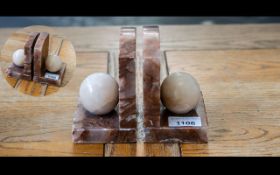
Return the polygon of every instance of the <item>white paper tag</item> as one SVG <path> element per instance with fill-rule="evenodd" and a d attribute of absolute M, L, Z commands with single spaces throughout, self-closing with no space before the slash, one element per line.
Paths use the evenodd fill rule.
<path fill-rule="evenodd" d="M 57 74 L 47 72 L 46 74 L 45 72 L 45 78 L 46 78 L 54 80 L 58 80 L 59 79 L 59 75 Z"/>
<path fill-rule="evenodd" d="M 203 126 L 201 124 L 201 118 L 199 117 L 176 117 L 170 116 L 168 119 L 169 128 L 170 127 L 182 127 L 186 126 L 195 127 L 199 127 Z"/>

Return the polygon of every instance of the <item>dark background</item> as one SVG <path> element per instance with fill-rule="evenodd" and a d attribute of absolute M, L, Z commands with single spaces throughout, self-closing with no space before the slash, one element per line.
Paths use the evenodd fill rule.
<path fill-rule="evenodd" d="M 213 17 L 215 16 L 207 17 L 208 16 L 202 17 L 203 16 L 195 17 L 15 17 L 17 16 L 10 17 L 0 17 L 0 27 L 24 27 L 32 25 L 62 26 L 98 26 L 121 25 L 147 25 L 152 24 L 165 25 L 169 25 L 200 24 L 206 25 L 217 24 L 245 24 L 268 23 L 280 23 L 280 17 L 276 16 L 271 17 L 267 16 L 251 17 L 245 17 L 241 16 L 235 17 Z"/>

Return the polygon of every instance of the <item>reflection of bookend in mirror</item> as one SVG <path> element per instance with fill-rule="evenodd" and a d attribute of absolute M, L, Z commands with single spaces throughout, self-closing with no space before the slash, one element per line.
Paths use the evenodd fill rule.
<path fill-rule="evenodd" d="M 51 72 L 47 70 L 46 65 L 47 59 L 52 55 L 49 55 L 49 34 L 45 32 L 41 32 L 37 40 L 36 44 L 34 48 L 34 75 L 33 80 L 36 82 L 44 83 L 59 86 L 61 86 L 62 81 L 65 71 L 66 67 L 66 63 L 62 63 L 60 68 L 55 72 Z"/>
<path fill-rule="evenodd" d="M 83 81 L 80 87 L 80 92 L 79 103 L 73 119 L 72 138 L 74 143 L 131 143 L 136 142 L 136 110 L 135 75 L 136 41 L 136 28 L 125 27 L 121 28 L 120 39 L 119 58 L 117 60 L 113 59 L 108 60 L 108 71 L 111 75 L 103 73 L 96 73 L 89 76 Z M 119 84 L 117 88 L 110 88 L 115 87 L 116 81 L 113 77 L 118 77 L 119 79 Z M 114 68 L 116 64 L 118 60 L 119 66 Z M 117 107 L 114 101 L 116 101 L 119 105 Z"/>
<path fill-rule="evenodd" d="M 165 79 L 168 75 L 168 64 L 164 54 L 160 54 L 159 28 L 156 26 L 149 26 L 143 28 L 143 57 L 144 61 L 143 70 L 143 91 L 144 129 L 144 135 L 143 142 L 171 142 L 194 143 L 208 143 L 207 132 L 207 127 L 208 125 L 205 106 L 202 94 L 196 83 L 185 73 L 176 73 L 171 75 L 165 83 L 164 88 L 161 92 L 159 87 L 160 81 Z M 160 100 L 159 93 L 163 104 L 160 105 Z M 185 86 L 182 89 L 182 84 Z M 148 92 L 154 92 L 151 94 Z"/>
<path fill-rule="evenodd" d="M 14 52 L 12 56 L 13 62 L 7 69 L 6 72 L 8 77 L 13 77 L 17 79 L 21 79 L 31 81 L 47 84 L 58 86 L 61 86 L 62 81 L 66 68 L 66 63 L 62 63 L 58 71 L 54 72 L 49 72 L 46 68 L 45 64 L 47 59 L 49 55 L 49 34 L 45 32 L 33 32 L 29 34 L 28 39 L 24 46 L 24 49 L 19 49 Z"/>

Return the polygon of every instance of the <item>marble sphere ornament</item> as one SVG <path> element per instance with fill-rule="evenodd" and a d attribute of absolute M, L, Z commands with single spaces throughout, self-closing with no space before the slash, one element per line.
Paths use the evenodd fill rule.
<path fill-rule="evenodd" d="M 50 72 L 56 72 L 60 70 L 62 66 L 62 62 L 59 56 L 57 55 L 49 55 L 46 60 L 45 65 L 46 65 L 46 69 Z"/>
<path fill-rule="evenodd" d="M 23 67 L 25 58 L 26 57 L 24 53 L 24 50 L 23 49 L 19 49 L 17 50 L 13 53 L 12 58 L 13 62 L 16 66 Z"/>
<path fill-rule="evenodd" d="M 85 78 L 81 84 L 79 93 L 80 99 L 81 102 L 84 108 L 90 112 L 97 115 L 103 115 L 108 113 L 112 111 L 116 106 L 118 102 L 118 88 L 119 88 L 118 84 L 115 79 L 111 76 L 105 73 L 94 73 Z"/>
<path fill-rule="evenodd" d="M 197 82 L 190 74 L 182 72 L 175 72 L 177 73 L 173 73 L 166 78 L 162 83 L 161 88 L 161 92 L 160 92 L 162 104 L 169 110 L 174 113 L 179 114 L 183 114 L 187 113 L 196 107 L 201 97 L 201 93 L 199 85 Z"/>

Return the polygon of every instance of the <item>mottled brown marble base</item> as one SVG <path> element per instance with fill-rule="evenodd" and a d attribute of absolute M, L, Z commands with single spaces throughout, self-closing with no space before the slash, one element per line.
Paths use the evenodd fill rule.
<path fill-rule="evenodd" d="M 61 86 L 62 82 L 66 69 L 66 64 L 64 63 L 62 63 L 62 67 L 61 68 L 58 72 L 52 73 L 50 74 L 54 74 L 59 77 L 56 81 L 56 79 L 47 78 L 45 77 L 46 73 L 49 73 L 46 71 L 43 77 L 39 77 L 37 81 L 37 82 L 44 83 L 56 86 Z"/>
<path fill-rule="evenodd" d="M 24 69 L 23 67 L 19 67 L 13 64 L 12 64 L 7 68 L 6 72 L 7 76 L 17 78 L 15 79 L 20 79 L 32 81 L 32 74 L 28 74 L 24 73 Z M 54 73 L 51 73 L 57 75 L 59 78 L 57 80 L 43 77 L 39 77 L 37 80 L 37 82 L 44 83 L 56 86 L 61 86 L 62 82 L 66 69 L 66 64 L 64 63 L 63 62 L 62 67 L 58 72 Z M 45 73 L 46 75 L 46 72 Z"/>
<path fill-rule="evenodd" d="M 135 129 L 121 129 L 119 126 L 119 117 L 118 112 L 114 111 L 108 114 L 101 116 L 95 115 L 85 110 L 81 103 L 79 103 L 76 111 L 74 114 L 73 124 L 72 137 L 74 143 L 123 143 L 136 142 Z"/>
<path fill-rule="evenodd" d="M 160 127 L 147 127 L 144 129 L 145 133 L 145 137 L 144 142 L 152 142 L 156 143 L 161 142 L 169 142 L 190 143 L 207 143 L 208 141 L 207 132 L 208 122 L 203 97 L 201 97 L 201 99 L 199 103 L 195 109 L 186 114 L 178 115 L 171 112 L 166 109 L 163 108 L 162 112 L 161 110 L 160 121 Z M 170 116 L 179 117 L 181 116 L 188 117 L 200 117 L 202 126 L 200 127 L 185 127 L 187 126 L 181 127 L 169 127 L 168 124 L 168 117 Z"/>
<path fill-rule="evenodd" d="M 149 143 L 207 143 L 208 139 L 207 135 L 208 121 L 205 109 L 203 98 L 202 97 L 197 107 L 193 110 L 186 114 L 177 115 L 165 109 L 161 110 L 160 121 L 160 127 L 148 127 L 144 128 L 145 136 L 143 141 Z M 95 115 L 85 110 L 79 102 L 76 112 L 74 114 L 73 124 L 72 137 L 74 143 L 132 143 L 136 142 L 136 129 L 125 129 L 119 128 L 119 118 L 118 114 L 115 110 L 112 112 L 103 116 Z M 200 117 L 202 125 L 201 127 L 168 127 L 168 116 L 181 116 Z"/>
<path fill-rule="evenodd" d="M 13 63 L 7 68 L 6 72 L 7 76 L 16 78 L 17 79 L 32 80 L 32 78 L 31 74 L 26 74 L 24 73 L 24 69 L 23 67 L 19 67 L 15 65 Z"/>

